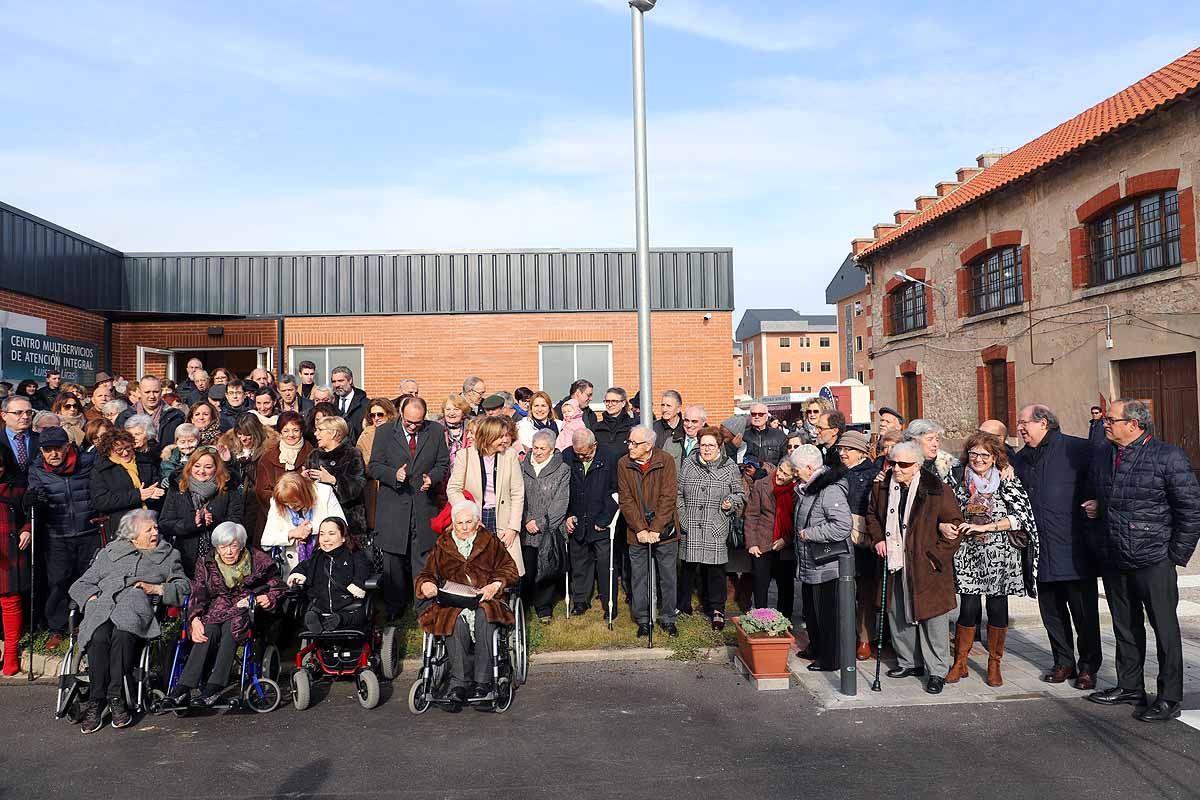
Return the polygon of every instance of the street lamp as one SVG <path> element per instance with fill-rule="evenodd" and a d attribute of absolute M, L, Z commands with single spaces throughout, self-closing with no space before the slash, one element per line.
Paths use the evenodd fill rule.
<path fill-rule="evenodd" d="M 632 22 L 635 169 L 637 300 L 639 371 L 639 391 L 641 395 L 641 422 L 649 427 L 653 422 L 654 397 L 652 391 L 650 305 L 650 272 L 648 214 L 644 33 L 644 14 L 654 8 L 657 0 L 629 0 Z"/>
<path fill-rule="evenodd" d="M 942 314 L 945 337 L 948 338 L 950 330 L 949 321 L 947 315 L 947 295 L 940 287 L 909 275 L 903 270 L 897 270 L 894 275 L 906 282 L 918 284 L 933 289 L 939 293 L 942 302 L 943 316 Z"/>

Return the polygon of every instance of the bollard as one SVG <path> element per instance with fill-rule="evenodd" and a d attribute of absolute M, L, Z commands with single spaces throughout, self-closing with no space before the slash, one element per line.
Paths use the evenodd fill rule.
<path fill-rule="evenodd" d="M 838 557 L 838 653 L 841 664 L 840 675 L 840 693 L 846 696 L 857 696 L 857 663 L 856 658 L 857 636 L 855 613 L 856 607 L 855 556 L 853 552 Z"/>

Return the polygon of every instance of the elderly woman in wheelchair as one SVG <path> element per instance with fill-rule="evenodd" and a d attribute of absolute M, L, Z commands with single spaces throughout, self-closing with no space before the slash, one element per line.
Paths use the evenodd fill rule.
<path fill-rule="evenodd" d="M 481 524 L 479 508 L 474 502 L 463 500 L 451 505 L 452 528 L 439 537 L 415 583 L 418 597 L 431 601 L 420 616 L 420 625 L 434 640 L 427 641 L 423 687 L 414 686 L 414 696 L 424 692 L 424 707 L 436 700 L 454 711 L 469 703 L 483 705 L 494 703 L 498 710 L 511 701 L 511 675 L 499 669 L 508 662 L 507 646 L 499 628 L 508 629 L 515 624 L 514 614 L 501 593 L 517 585 L 519 579 L 517 567 L 501 541 Z M 435 697 L 428 666 L 434 644 L 444 647 L 450 670 L 449 690 L 444 698 Z M 494 685 L 501 679 L 505 686 Z"/>

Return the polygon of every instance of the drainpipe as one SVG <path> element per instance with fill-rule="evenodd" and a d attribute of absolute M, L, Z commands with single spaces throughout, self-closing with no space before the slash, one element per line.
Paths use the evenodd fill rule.
<path fill-rule="evenodd" d="M 276 374 L 281 376 L 286 373 L 285 333 L 285 324 L 284 317 L 281 315 L 276 317 L 277 327 L 277 361 L 278 371 Z"/>

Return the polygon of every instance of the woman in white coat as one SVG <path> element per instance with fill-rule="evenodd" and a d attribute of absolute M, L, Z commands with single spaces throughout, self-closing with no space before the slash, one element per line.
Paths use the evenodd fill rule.
<path fill-rule="evenodd" d="M 464 491 L 469 492 L 482 511 L 481 520 L 485 527 L 499 537 L 517 566 L 520 576 L 525 574 L 520 537 L 524 504 L 524 482 L 520 462 L 513 444 L 516 432 L 510 417 L 486 417 L 478 422 L 472 446 L 462 448 L 457 454 L 447 486 L 448 501 L 451 506 L 465 499 Z"/>
<path fill-rule="evenodd" d="M 322 521 L 331 517 L 345 520 L 345 515 L 330 485 L 317 483 L 297 472 L 287 472 L 276 481 L 261 540 L 261 547 L 268 551 L 276 547 L 281 548 L 287 572 L 306 559 L 316 548 L 316 534 Z"/>

